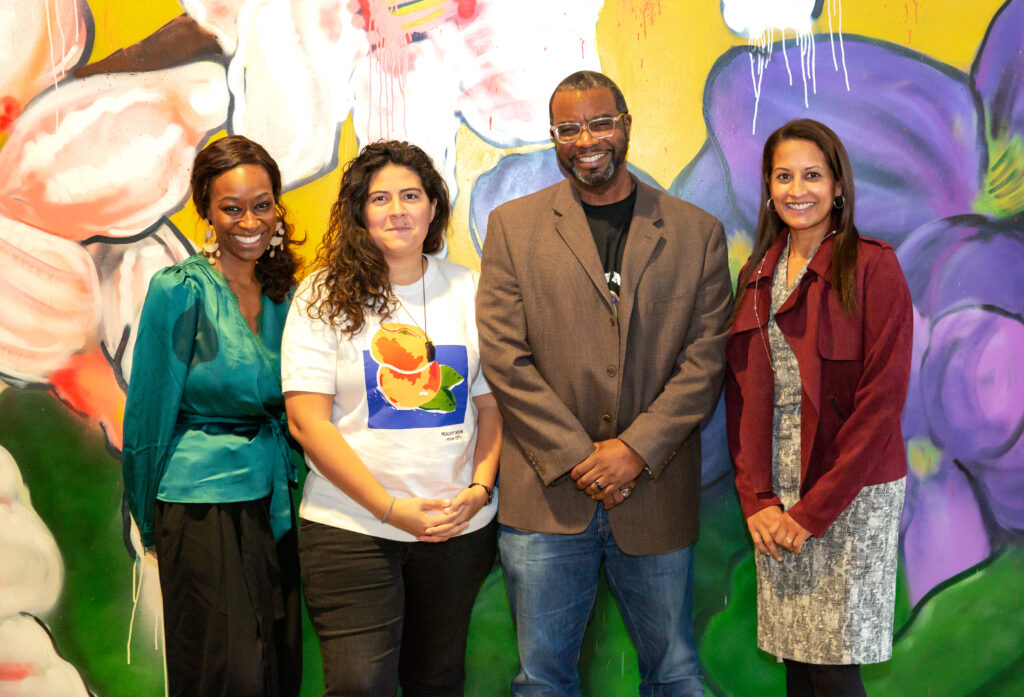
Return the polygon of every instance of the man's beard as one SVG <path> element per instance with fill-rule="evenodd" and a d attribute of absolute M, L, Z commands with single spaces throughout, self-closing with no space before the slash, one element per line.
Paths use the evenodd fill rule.
<path fill-rule="evenodd" d="M 584 184 L 591 186 L 597 186 L 610 180 L 617 169 L 616 154 L 613 150 L 608 165 L 603 169 L 586 173 L 577 167 L 574 160 L 572 171 L 575 177 Z"/>
<path fill-rule="evenodd" d="M 613 148 L 609 151 L 610 159 L 608 164 L 604 169 L 586 171 L 576 166 L 576 160 L 579 156 L 573 158 L 571 163 L 562 162 L 563 168 L 571 172 L 576 179 L 585 185 L 590 186 L 598 186 L 609 181 L 613 176 L 619 166 L 625 162 L 624 151 L 620 153 L 617 149 Z"/>

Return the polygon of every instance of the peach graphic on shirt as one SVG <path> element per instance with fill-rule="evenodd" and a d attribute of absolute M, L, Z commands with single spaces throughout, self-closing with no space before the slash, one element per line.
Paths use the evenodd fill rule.
<path fill-rule="evenodd" d="M 408 408 L 416 408 L 431 401 L 436 395 L 441 386 L 441 367 L 435 360 L 421 371 L 414 373 L 403 373 L 382 365 L 378 372 L 378 384 L 382 392 L 389 402 L 396 406 Z"/>
<path fill-rule="evenodd" d="M 454 369 L 429 358 L 427 347 L 428 337 L 419 327 L 398 323 L 383 323 L 371 340 L 370 354 L 380 366 L 377 373 L 377 385 L 380 392 L 392 406 L 404 409 L 420 409 L 430 411 L 452 412 L 456 407 L 456 400 L 450 388 L 462 382 L 464 378 Z"/>
<path fill-rule="evenodd" d="M 376 362 L 400 373 L 412 373 L 421 371 L 426 368 L 429 361 L 426 347 L 427 337 L 419 327 L 398 323 L 383 323 L 371 341 L 371 354 Z"/>

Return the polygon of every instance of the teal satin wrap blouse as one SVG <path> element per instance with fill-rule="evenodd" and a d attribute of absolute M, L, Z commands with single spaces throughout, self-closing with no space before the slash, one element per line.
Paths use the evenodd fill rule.
<path fill-rule="evenodd" d="M 277 539 L 291 527 L 289 482 L 296 482 L 296 470 L 286 426 L 280 378 L 280 344 L 291 296 L 278 304 L 263 295 L 257 335 L 252 333 L 224 276 L 198 254 L 174 266 L 159 271 L 151 280 L 138 328 L 124 418 L 123 468 L 127 503 L 146 548 L 153 544 L 154 501 L 194 503 L 222 503 L 258 500 L 270 495 L 271 526 Z"/>

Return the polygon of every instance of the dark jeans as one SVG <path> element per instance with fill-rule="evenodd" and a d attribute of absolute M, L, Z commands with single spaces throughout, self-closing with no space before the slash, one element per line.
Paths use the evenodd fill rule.
<path fill-rule="evenodd" d="M 327 696 L 350 697 L 392 697 L 400 683 L 404 697 L 462 697 L 465 678 L 465 649 L 470 617 L 478 590 L 495 562 L 497 524 L 493 521 L 481 530 L 440 543 L 402 542 L 365 535 L 301 519 L 299 541 L 302 578 L 308 611 L 320 640 Z"/>
<path fill-rule="evenodd" d="M 866 697 L 859 665 L 823 665 L 803 663 L 786 659 L 784 661 L 786 668 L 786 681 L 787 697 Z"/>

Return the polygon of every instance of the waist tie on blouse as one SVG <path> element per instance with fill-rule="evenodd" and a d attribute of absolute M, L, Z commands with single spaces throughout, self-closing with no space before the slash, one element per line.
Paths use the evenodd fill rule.
<path fill-rule="evenodd" d="M 270 524 L 276 541 L 292 528 L 290 484 L 297 483 L 297 469 L 289 442 L 286 416 L 213 417 L 185 414 L 179 414 L 177 424 L 190 428 L 213 426 L 221 428 L 227 433 L 244 437 L 251 438 L 269 431 L 266 435 L 273 438 L 278 445 L 279 455 L 274 464 L 271 475 L 272 488 L 269 509 Z"/>

